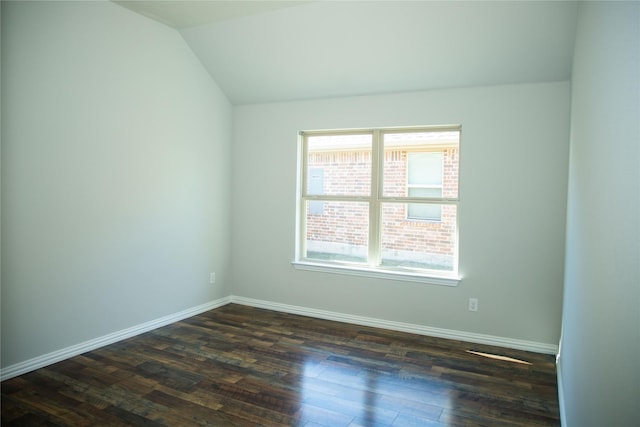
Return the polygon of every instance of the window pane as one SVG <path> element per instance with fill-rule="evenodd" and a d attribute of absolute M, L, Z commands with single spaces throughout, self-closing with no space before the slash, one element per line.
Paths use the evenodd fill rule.
<path fill-rule="evenodd" d="M 441 221 L 442 210 L 441 209 L 441 205 L 437 204 L 423 204 L 413 203 L 408 205 L 407 218 L 411 220 L 437 221 Z"/>
<path fill-rule="evenodd" d="M 397 203 L 384 203 L 382 209 L 382 234 L 381 238 L 382 266 L 397 266 L 448 271 L 453 271 L 456 251 L 456 238 L 457 206 L 453 205 L 437 205 L 441 211 L 441 222 L 418 222 L 406 220 L 409 204 Z"/>
<path fill-rule="evenodd" d="M 324 168 L 320 167 L 309 167 L 308 179 L 308 183 L 307 194 L 312 195 L 320 195 L 324 194 Z"/>
<path fill-rule="evenodd" d="M 415 132 L 387 133 L 383 134 L 384 154 L 383 181 L 383 195 L 387 197 L 403 197 L 407 195 L 407 185 L 441 185 L 443 189 L 442 197 L 449 198 L 458 198 L 459 136 L 459 131 L 434 131 L 432 132 Z"/>
<path fill-rule="evenodd" d="M 415 188 L 408 188 L 408 196 L 413 197 L 439 198 L 442 197 L 442 188 L 424 188 L 419 187 Z"/>
<path fill-rule="evenodd" d="M 441 204 L 436 204 L 413 203 L 408 205 L 408 209 L 407 218 L 415 220 L 440 221 L 441 219 Z M 408 195 L 412 197 L 421 197 L 438 198 L 442 197 L 442 188 L 408 188 Z"/>
<path fill-rule="evenodd" d="M 327 195 L 369 196 L 371 187 L 372 135 L 333 135 L 309 136 L 307 140 L 308 145 L 307 166 L 308 172 L 306 194 Z"/>
<path fill-rule="evenodd" d="M 315 213 L 311 202 L 307 202 L 306 217 L 307 224 L 306 243 L 306 258 L 317 260 L 347 261 L 356 262 L 366 262 L 368 255 L 369 204 L 360 202 L 349 202 L 323 201 L 323 208 L 321 214 Z"/>
<path fill-rule="evenodd" d="M 443 161 L 443 152 L 414 152 L 408 154 L 407 182 L 411 185 L 442 185 Z"/>

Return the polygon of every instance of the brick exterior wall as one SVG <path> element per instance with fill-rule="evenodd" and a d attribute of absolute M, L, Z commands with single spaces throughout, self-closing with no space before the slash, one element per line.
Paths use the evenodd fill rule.
<path fill-rule="evenodd" d="M 413 252 L 420 254 L 426 253 L 451 257 L 455 249 L 456 205 L 442 205 L 441 221 L 427 221 L 407 218 L 407 204 L 394 203 L 382 205 L 382 237 L 383 258 L 397 256 L 406 259 Z M 315 242 L 329 242 L 335 245 L 363 246 L 365 252 L 368 241 L 368 203 L 336 202 L 324 201 L 320 211 L 307 211 L 307 240 L 311 246 Z M 345 151 L 309 153 L 308 164 L 309 168 L 322 168 L 324 172 L 323 195 L 369 195 L 370 187 L 371 153 L 366 151 Z M 397 149 L 385 151 L 384 168 L 384 187 L 383 192 L 385 196 L 407 196 L 407 150 Z M 458 164 L 458 147 L 443 149 L 443 197 L 457 197 Z"/>

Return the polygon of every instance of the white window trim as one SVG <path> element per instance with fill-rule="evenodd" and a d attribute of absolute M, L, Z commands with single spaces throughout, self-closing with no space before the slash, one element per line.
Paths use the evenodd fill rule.
<path fill-rule="evenodd" d="M 459 198 L 442 198 L 437 201 L 442 204 L 455 204 L 458 208 L 455 242 L 454 267 L 452 272 L 432 270 L 384 267 L 378 265 L 381 255 L 379 246 L 380 204 L 384 202 L 392 202 L 409 203 L 413 201 L 422 202 L 424 198 L 398 197 L 383 197 L 382 184 L 379 171 L 383 169 L 384 156 L 380 155 L 381 136 L 384 132 L 419 131 L 432 132 L 461 131 L 459 124 L 450 126 L 390 128 L 300 132 L 298 140 L 297 192 L 296 205 L 296 229 L 295 258 L 292 264 L 295 269 L 302 270 L 360 276 L 390 280 L 414 282 L 447 286 L 456 286 L 463 280 L 458 271 L 459 255 Z M 330 261 L 324 262 L 303 258 L 300 254 L 305 253 L 306 235 L 303 229 L 302 220 L 305 210 L 306 200 L 325 200 L 325 195 L 303 195 L 307 181 L 306 161 L 308 157 L 307 146 L 304 142 L 304 137 L 308 135 L 337 134 L 355 134 L 364 132 L 373 134 L 372 153 L 372 175 L 371 192 L 374 196 L 361 197 L 357 196 L 326 196 L 328 200 L 340 200 L 370 202 L 370 221 L 375 221 L 377 225 L 370 227 L 369 246 L 369 265 Z"/>
<path fill-rule="evenodd" d="M 438 276 L 429 272 L 428 274 L 413 272 L 407 269 L 403 271 L 384 268 L 383 267 L 369 268 L 359 265 L 343 265 L 315 262 L 304 260 L 292 262 L 293 267 L 298 270 L 302 270 L 320 272 L 340 274 L 391 280 L 422 283 L 435 285 L 450 286 L 457 286 L 463 279 L 457 275 L 452 276 L 448 275 L 444 276 Z"/>

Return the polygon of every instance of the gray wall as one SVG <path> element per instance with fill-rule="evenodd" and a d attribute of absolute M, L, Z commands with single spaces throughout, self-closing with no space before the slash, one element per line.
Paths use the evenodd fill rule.
<path fill-rule="evenodd" d="M 176 31 L 108 2 L 2 2 L 2 367 L 190 308 L 230 294 L 228 271 L 231 106 Z M 210 271 L 217 271 L 217 286 L 209 285 Z"/>
<path fill-rule="evenodd" d="M 560 364 L 561 397 L 564 401 L 564 425 L 571 427 L 608 426 L 638 426 L 640 422 L 640 249 L 640 2 L 619 3 L 615 2 L 596 3 L 586 2 L 581 4 L 573 69 L 570 165 L 567 224 L 566 267 Z"/>
<path fill-rule="evenodd" d="M 560 333 L 569 130 L 569 82 L 505 86 L 242 106 L 234 107 L 232 189 L 232 269 L 235 295 L 273 302 L 406 323 L 557 345 Z M 291 266 L 294 254 L 297 131 L 302 130 L 389 126 L 453 124 L 462 124 L 460 191 L 460 271 L 464 279 L 457 288 L 296 270 Z M 473 313 L 466 309 L 469 296 L 479 298 L 479 312 Z"/>

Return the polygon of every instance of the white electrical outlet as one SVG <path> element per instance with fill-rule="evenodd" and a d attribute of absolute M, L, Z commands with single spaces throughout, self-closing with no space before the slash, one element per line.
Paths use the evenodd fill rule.
<path fill-rule="evenodd" d="M 478 311 L 478 299 L 476 298 L 469 298 L 468 309 L 469 311 L 476 312 Z"/>
<path fill-rule="evenodd" d="M 213 272 L 211 273 L 210 274 L 210 284 L 214 284 L 216 280 L 215 273 Z"/>

